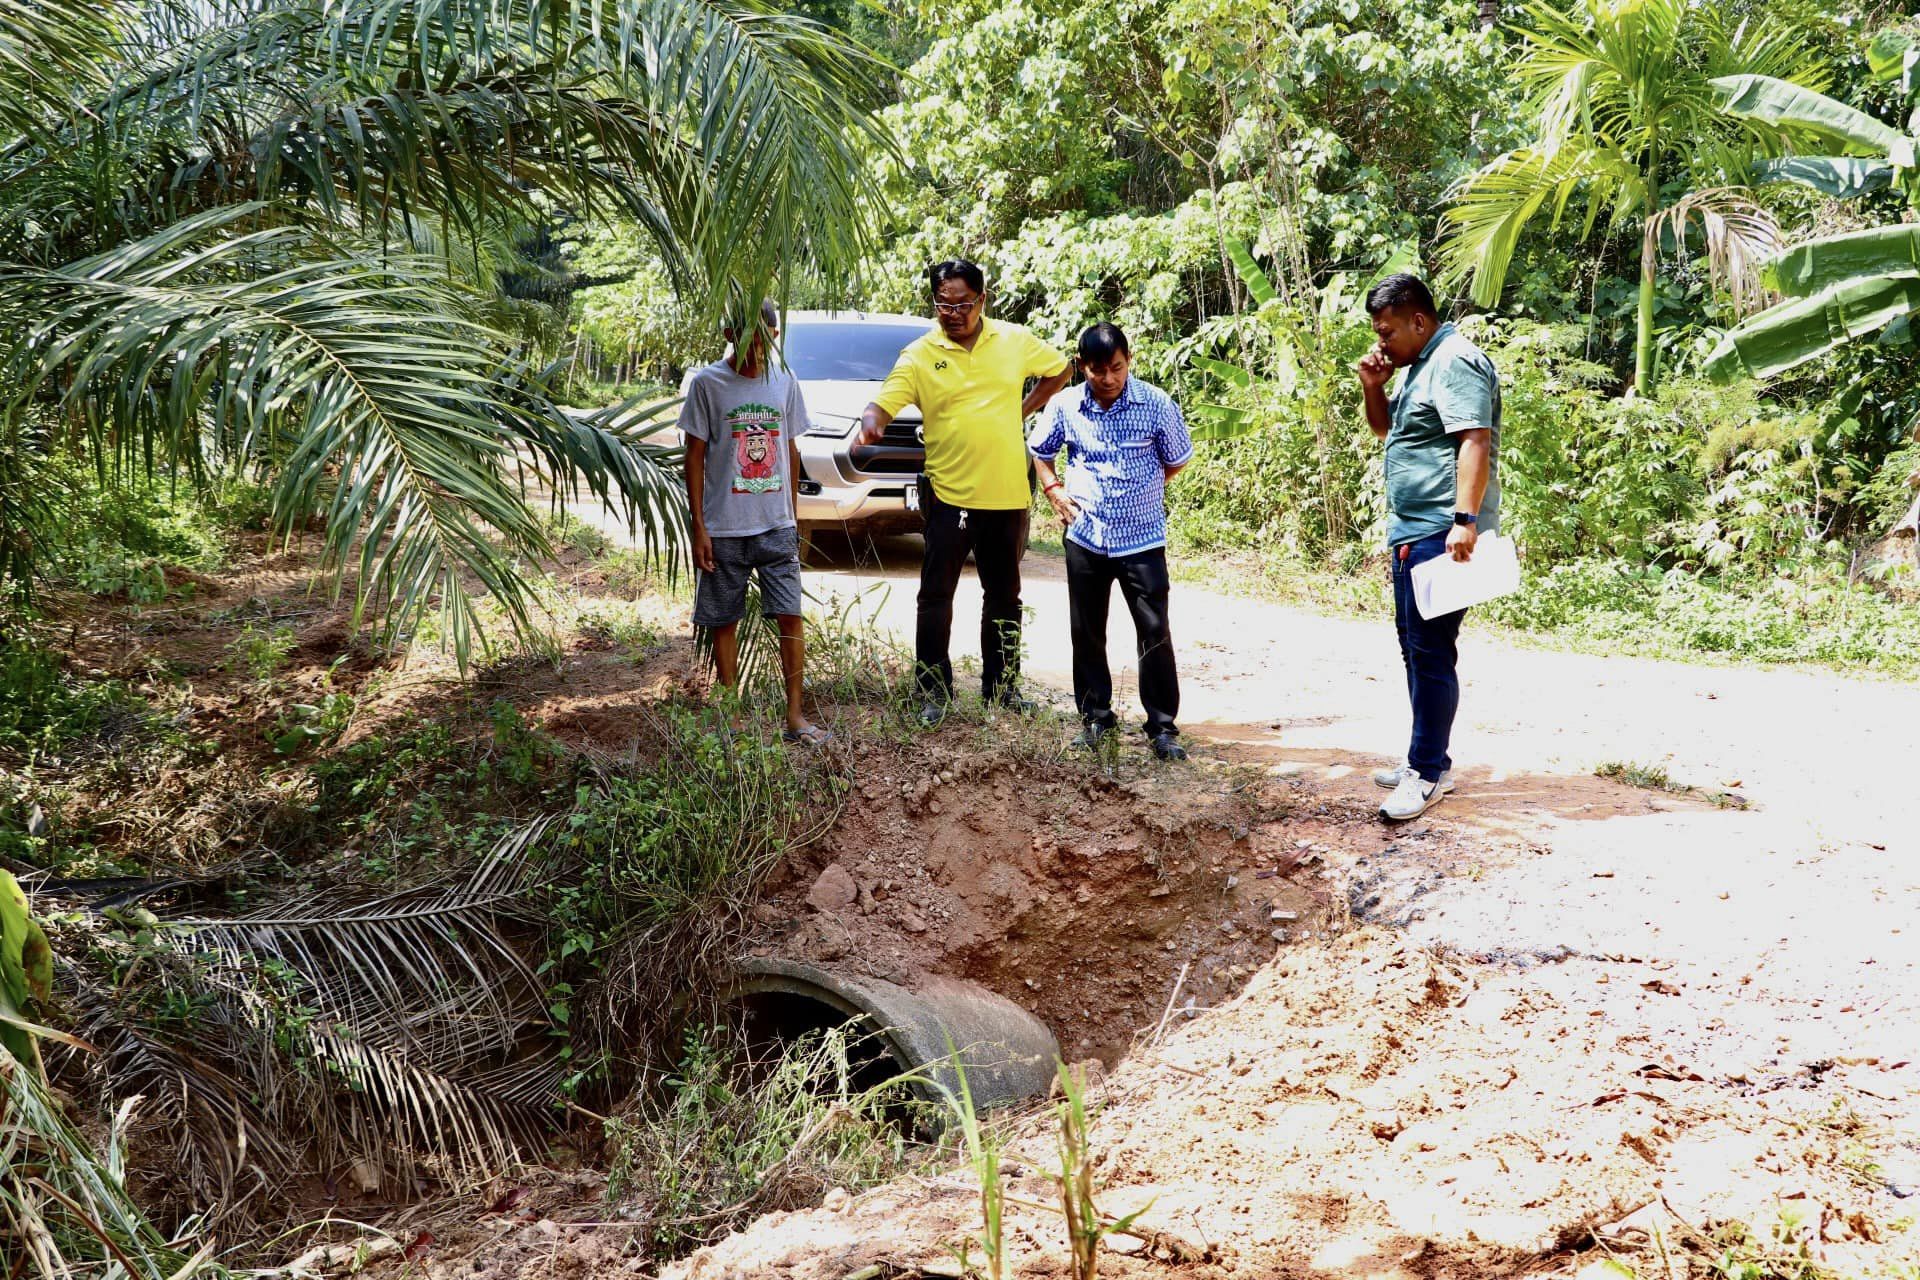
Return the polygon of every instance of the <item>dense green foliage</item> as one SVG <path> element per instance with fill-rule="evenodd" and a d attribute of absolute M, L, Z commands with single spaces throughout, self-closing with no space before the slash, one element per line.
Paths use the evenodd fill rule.
<path fill-rule="evenodd" d="M 877 163 L 893 218 L 862 303 L 919 311 L 925 263 L 959 253 L 986 265 L 997 308 L 1066 343 L 1084 323 L 1112 317 L 1134 336 L 1141 373 L 1169 386 L 1215 435 L 1174 489 L 1178 545 L 1246 552 L 1264 573 L 1360 566 L 1374 555 L 1384 527 L 1377 446 L 1363 426 L 1351 366 L 1373 341 L 1358 301 L 1365 282 L 1389 263 L 1468 274 L 1492 314 L 1465 322 L 1503 371 L 1505 512 L 1539 583 L 1537 608 L 1507 612 L 1516 625 L 1570 627 L 1612 647 L 1626 619 L 1667 634 L 1673 649 L 1905 665 L 1906 646 L 1876 644 L 1913 621 L 1911 562 L 1878 556 L 1873 544 L 1903 507 L 1920 360 L 1902 324 L 1872 343 L 1810 362 L 1775 386 L 1709 387 L 1701 369 L 1723 326 L 1760 301 L 1764 259 L 1833 216 L 1783 177 L 1814 135 L 1721 113 L 1712 77 L 1745 69 L 1792 77 L 1884 117 L 1907 109 L 1886 81 L 1888 37 L 1862 9 L 1813 5 L 1579 3 L 1514 9 L 1483 31 L 1478 6 L 1438 0 L 1227 6 L 1192 0 L 1134 0 L 1114 10 L 1032 0 L 907 9 L 925 44 L 885 115 L 902 145 Z M 1546 166 L 1527 184 L 1494 181 L 1528 156 Z M 1862 213 L 1899 219 L 1898 200 L 1869 192 Z M 1737 624 L 1748 602 L 1768 626 Z"/>

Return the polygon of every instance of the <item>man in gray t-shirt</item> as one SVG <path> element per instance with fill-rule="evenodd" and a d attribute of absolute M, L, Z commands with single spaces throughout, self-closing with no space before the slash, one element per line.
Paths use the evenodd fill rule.
<path fill-rule="evenodd" d="M 698 370 L 688 382 L 679 421 L 686 445 L 685 473 L 697 584 L 693 623 L 710 629 L 719 684 L 732 691 L 738 684 L 738 630 L 750 577 L 758 577 L 763 613 L 777 620 L 786 697 L 786 740 L 814 746 L 831 736 L 807 720 L 802 712 L 803 620 L 794 481 L 800 470 L 796 442 L 806 425 L 806 409 L 796 380 L 769 360 L 769 343 L 779 335 L 778 312 L 769 301 L 763 305 L 759 325 L 731 321 L 724 332 L 732 347 L 727 358 Z"/>

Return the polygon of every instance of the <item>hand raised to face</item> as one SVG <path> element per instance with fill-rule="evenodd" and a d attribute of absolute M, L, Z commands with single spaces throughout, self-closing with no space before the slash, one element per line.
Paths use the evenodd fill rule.
<path fill-rule="evenodd" d="M 1395 367 L 1394 363 L 1383 347 L 1376 347 L 1357 362 L 1355 368 L 1363 388 L 1372 389 L 1382 387 L 1392 378 Z"/>

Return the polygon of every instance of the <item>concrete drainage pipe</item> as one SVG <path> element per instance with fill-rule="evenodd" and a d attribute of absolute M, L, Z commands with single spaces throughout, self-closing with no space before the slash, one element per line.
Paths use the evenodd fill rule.
<path fill-rule="evenodd" d="M 1046 1095 L 1053 1080 L 1060 1049 L 1052 1033 L 1030 1012 L 975 984 L 952 978 L 928 977 L 911 989 L 882 979 L 835 972 L 789 960 L 750 958 L 738 963 L 724 997 L 742 1009 L 763 1034 L 784 1039 L 808 1031 L 859 1021 L 876 1032 L 891 1061 L 878 1065 L 885 1077 L 907 1070 L 930 1078 L 945 1089 L 958 1091 L 950 1054 L 957 1048 L 976 1107 L 984 1109 Z M 942 1101 L 939 1089 L 920 1082 L 914 1090 L 928 1101 Z"/>

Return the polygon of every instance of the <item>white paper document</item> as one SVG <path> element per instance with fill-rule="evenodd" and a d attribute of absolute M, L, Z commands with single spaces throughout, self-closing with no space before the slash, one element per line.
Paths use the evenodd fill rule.
<path fill-rule="evenodd" d="M 1519 589 L 1520 571 L 1515 543 L 1503 536 L 1492 532 L 1478 537 L 1471 559 L 1461 563 L 1444 554 L 1416 566 L 1410 571 L 1416 606 L 1422 618 L 1429 619 L 1490 601 Z"/>

